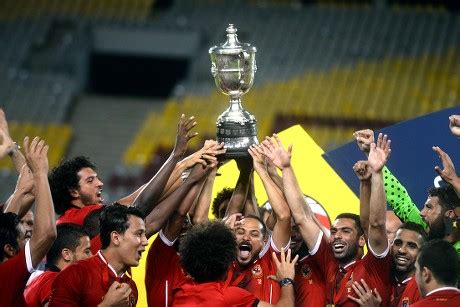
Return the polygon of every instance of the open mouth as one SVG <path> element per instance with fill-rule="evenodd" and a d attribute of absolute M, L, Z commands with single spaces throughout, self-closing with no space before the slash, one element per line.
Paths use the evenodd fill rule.
<path fill-rule="evenodd" d="M 344 251 L 346 245 L 343 243 L 339 242 L 335 242 L 334 244 L 333 242 L 332 248 L 333 246 L 333 251 L 337 253 L 340 253 Z"/>
<path fill-rule="evenodd" d="M 98 200 L 102 203 L 104 200 L 102 197 L 102 189 L 101 189 L 96 193 L 96 197 L 100 199 Z"/>
<path fill-rule="evenodd" d="M 251 245 L 247 243 L 243 243 L 238 246 L 239 250 L 240 258 L 245 259 L 247 259 L 250 255 L 250 253 L 252 249 Z"/>
<path fill-rule="evenodd" d="M 409 261 L 410 260 L 405 257 L 401 256 L 396 256 L 395 259 L 396 264 L 401 265 L 406 265 Z"/>

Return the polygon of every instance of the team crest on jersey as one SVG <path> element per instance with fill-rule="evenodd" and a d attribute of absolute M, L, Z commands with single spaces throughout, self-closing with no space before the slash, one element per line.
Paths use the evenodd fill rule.
<path fill-rule="evenodd" d="M 409 305 L 409 299 L 408 297 L 404 297 L 401 302 L 401 306 L 404 307 L 408 307 Z"/>
<path fill-rule="evenodd" d="M 253 277 L 258 278 L 256 277 L 261 277 L 263 274 L 261 266 L 258 264 L 254 266 L 251 271 L 253 275 Z"/>
<path fill-rule="evenodd" d="M 308 264 L 304 264 L 301 268 L 301 271 L 303 278 L 307 278 L 311 277 L 312 273 L 310 266 Z"/>

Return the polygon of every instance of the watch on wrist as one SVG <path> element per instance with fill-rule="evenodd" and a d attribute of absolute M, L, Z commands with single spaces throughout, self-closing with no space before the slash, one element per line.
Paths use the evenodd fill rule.
<path fill-rule="evenodd" d="M 280 280 L 279 283 L 281 287 L 290 285 L 294 286 L 294 280 L 290 278 L 284 278 Z"/>

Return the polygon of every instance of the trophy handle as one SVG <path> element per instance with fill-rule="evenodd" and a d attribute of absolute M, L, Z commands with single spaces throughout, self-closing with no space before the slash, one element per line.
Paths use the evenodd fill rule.
<path fill-rule="evenodd" d="M 239 55 L 240 59 L 244 61 L 243 63 L 245 64 L 250 58 L 250 54 L 244 51 L 241 51 Z M 245 80 L 244 82 L 245 74 L 245 68 L 244 70 L 245 65 L 243 65 L 243 70 L 241 72 L 241 76 L 240 83 L 241 85 L 245 85 Z"/>

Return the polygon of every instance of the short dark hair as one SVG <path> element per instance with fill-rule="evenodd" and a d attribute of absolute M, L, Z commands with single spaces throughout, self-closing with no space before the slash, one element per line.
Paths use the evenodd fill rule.
<path fill-rule="evenodd" d="M 404 229 L 408 230 L 413 231 L 421 235 L 422 239 L 422 243 L 423 242 L 427 241 L 428 235 L 424 228 L 419 224 L 412 222 L 409 221 L 402 224 L 398 227 L 398 231 L 400 229 Z"/>
<path fill-rule="evenodd" d="M 88 236 L 83 230 L 81 226 L 74 224 L 67 223 L 56 226 L 57 232 L 57 236 L 53 244 L 48 252 L 46 257 L 47 263 L 51 264 L 56 265 L 61 255 L 61 251 L 65 248 L 67 248 L 74 252 L 80 243 L 80 238 Z"/>
<path fill-rule="evenodd" d="M 100 208 L 94 210 L 87 214 L 83 222 L 83 230 L 88 234 L 91 239 L 95 237 L 99 233 L 100 229 L 100 218 L 101 212 L 104 208 Z"/>
<path fill-rule="evenodd" d="M 262 224 L 262 234 L 264 238 L 267 236 L 268 232 L 267 233 L 267 228 L 264 222 L 261 217 L 251 214 L 244 216 L 245 219 L 250 218 L 254 219 L 258 221 Z"/>
<path fill-rule="evenodd" d="M 18 242 L 17 240 L 19 236 L 18 224 L 20 223 L 20 219 L 16 214 L 9 212 L 5 213 L 0 213 L 0 262 L 4 260 L 5 256 L 4 250 L 4 246 L 8 244 L 12 246 L 14 249 L 18 250 L 19 248 Z"/>
<path fill-rule="evenodd" d="M 232 196 L 234 189 L 226 187 L 219 191 L 218 193 L 214 199 L 211 207 L 212 213 L 216 218 L 219 218 L 219 208 L 222 203 L 226 200 L 230 200 L 230 199 Z"/>
<path fill-rule="evenodd" d="M 441 206 L 446 210 L 450 210 L 455 209 L 455 208 L 460 206 L 460 200 L 455 191 L 452 185 L 448 184 L 445 185 L 440 187 L 434 187 L 430 188 L 428 192 L 429 196 L 434 197 L 434 196 L 438 197 Z"/>
<path fill-rule="evenodd" d="M 235 237 L 232 231 L 220 221 L 215 221 L 193 226 L 185 235 L 182 239 L 179 250 L 181 263 L 185 271 L 192 276 L 195 281 L 200 283 L 204 282 L 217 281 L 223 279 L 230 265 L 236 258 L 236 249 L 237 247 Z"/>
<path fill-rule="evenodd" d="M 113 203 L 115 204 L 105 206 L 102 211 L 100 215 L 100 229 L 101 249 L 105 249 L 110 245 L 111 239 L 111 232 L 115 231 L 122 234 L 129 228 L 129 216 L 133 215 L 143 219 L 145 218 L 144 214 L 136 207 L 129 206 L 125 206 L 118 203 Z"/>
<path fill-rule="evenodd" d="M 358 232 L 358 236 L 360 236 L 364 234 L 359 215 L 352 213 L 340 213 L 336 218 L 336 220 L 339 219 L 345 218 L 353 220 L 355 223 L 356 228 Z"/>
<path fill-rule="evenodd" d="M 427 268 L 431 271 L 435 279 L 440 283 L 450 286 L 456 286 L 457 282 L 457 274 L 459 270 L 459 265 L 456 251 L 450 242 L 440 239 L 433 239 L 423 245 L 418 255 L 417 260 L 420 269 Z"/>
<path fill-rule="evenodd" d="M 52 169 L 48 177 L 53 200 L 56 213 L 63 215 L 71 206 L 72 197 L 70 194 L 70 189 L 79 189 L 79 179 L 78 172 L 84 168 L 90 168 L 96 171 L 96 168 L 94 164 L 90 162 L 89 158 L 82 156 L 77 156 L 75 158 L 61 162 L 61 164 Z"/>

